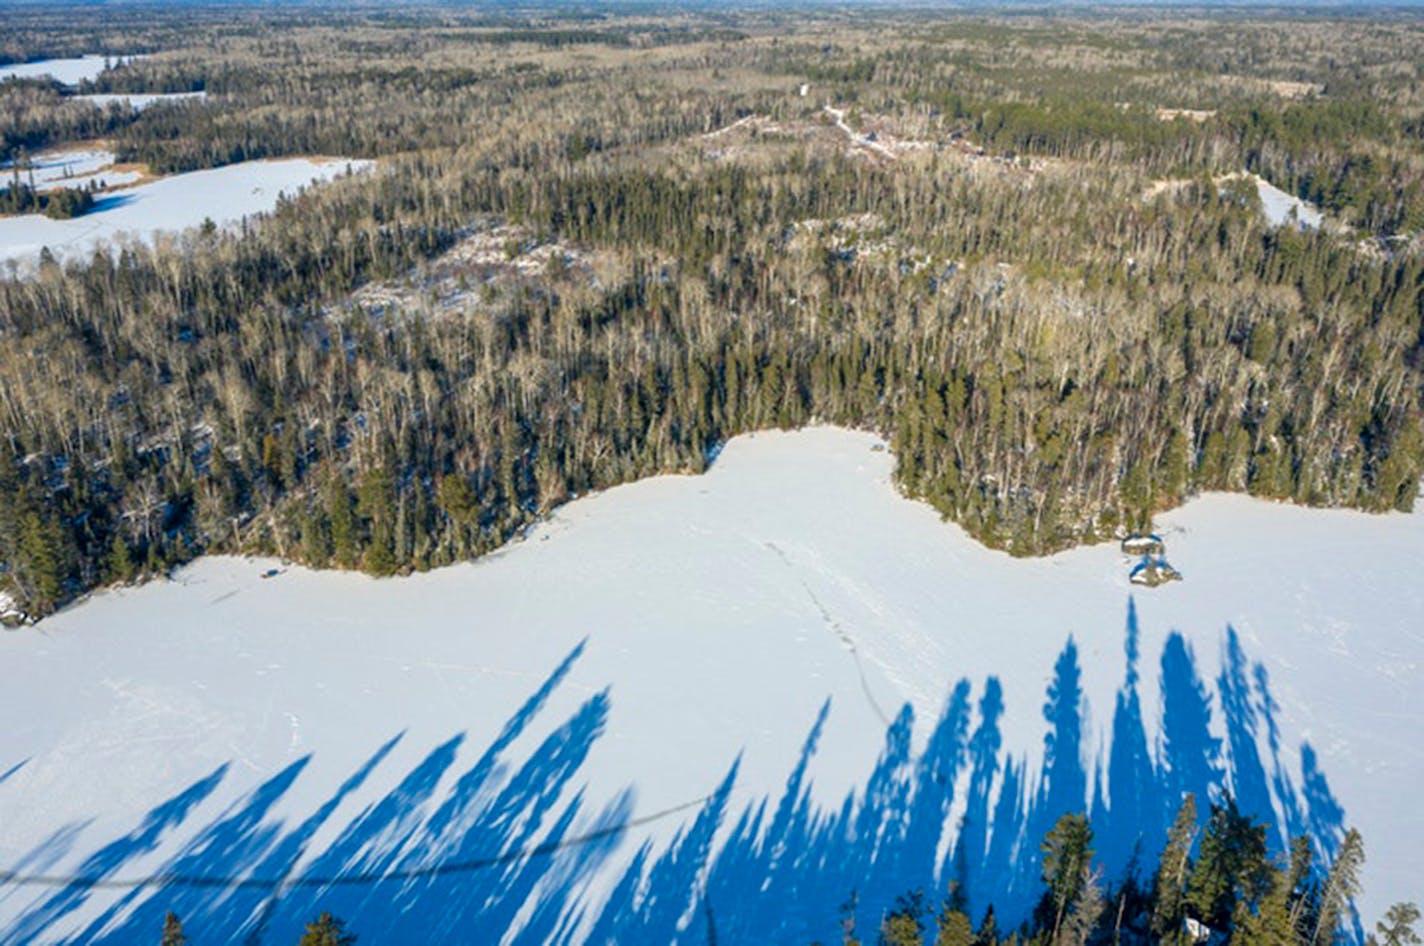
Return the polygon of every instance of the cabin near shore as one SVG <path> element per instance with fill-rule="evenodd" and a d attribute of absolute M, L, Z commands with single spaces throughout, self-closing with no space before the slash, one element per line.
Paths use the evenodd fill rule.
<path fill-rule="evenodd" d="M 1129 572 L 1129 579 L 1132 584 L 1149 587 L 1155 587 L 1169 582 L 1182 580 L 1182 575 L 1161 556 L 1144 556 L 1141 561 Z"/>
<path fill-rule="evenodd" d="M 1182 580 L 1182 575 L 1168 563 L 1165 557 L 1165 542 L 1161 536 L 1151 533 L 1134 533 L 1121 540 L 1121 551 L 1137 561 L 1128 573 L 1131 584 L 1148 587 L 1155 587 L 1169 582 Z"/>
<path fill-rule="evenodd" d="M 1134 557 L 1151 556 L 1161 556 L 1165 554 L 1165 542 L 1161 537 L 1155 534 L 1133 534 L 1124 538 L 1121 543 L 1121 549 L 1123 553 Z"/>

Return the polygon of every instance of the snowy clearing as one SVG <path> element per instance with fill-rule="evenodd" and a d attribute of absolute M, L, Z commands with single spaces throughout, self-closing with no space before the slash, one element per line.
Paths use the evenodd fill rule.
<path fill-rule="evenodd" d="M 76 100 L 88 102 L 102 108 L 115 103 L 124 103 L 136 111 L 141 111 L 155 104 L 170 102 L 178 102 L 190 100 L 204 100 L 208 96 L 205 91 L 182 93 L 125 93 L 93 94 L 73 96 Z"/>
<path fill-rule="evenodd" d="M 1274 226 L 1284 226 L 1291 223 L 1303 229 L 1318 229 L 1323 223 L 1324 215 L 1317 207 L 1278 188 L 1256 175 L 1249 175 L 1254 179 L 1267 221 Z"/>
<path fill-rule="evenodd" d="M 98 54 L 90 54 L 80 57 L 51 59 L 0 66 L 0 81 L 13 78 L 20 79 L 30 79 L 48 76 L 65 85 L 75 86 L 83 81 L 97 78 L 105 69 L 107 63 L 111 68 L 142 57 L 108 57 Z"/>
<path fill-rule="evenodd" d="M 0 264 L 10 260 L 19 270 L 35 264 L 45 246 L 59 259 L 84 257 L 104 242 L 126 234 L 150 244 L 159 233 L 181 231 L 210 219 L 220 226 L 240 221 L 244 217 L 273 209 L 281 193 L 293 194 L 305 186 L 335 177 L 349 168 L 357 172 L 372 165 L 366 161 L 306 158 L 248 162 L 172 176 L 100 197 L 93 212 L 69 220 L 53 220 L 38 214 L 0 218 Z"/>
<path fill-rule="evenodd" d="M 1316 206 L 1276 187 L 1258 175 L 1245 171 L 1240 171 L 1214 178 L 1218 187 L 1236 180 L 1249 180 L 1255 185 L 1261 204 L 1263 215 L 1270 226 L 1278 227 L 1290 224 L 1302 229 L 1319 229 L 1325 221 L 1324 213 Z M 1192 182 L 1185 179 L 1164 179 L 1153 181 L 1143 195 L 1143 200 L 1150 201 L 1163 194 L 1175 195 L 1190 186 Z"/>
<path fill-rule="evenodd" d="M 1243 805 L 1275 813 L 1273 832 L 1307 830 L 1327 852 L 1344 824 L 1358 826 L 1368 847 L 1363 914 L 1372 922 L 1390 902 L 1424 894 L 1424 821 L 1410 795 L 1423 778 L 1424 591 L 1411 570 L 1424 556 L 1424 517 L 1308 510 L 1221 494 L 1200 498 L 1156 522 L 1184 582 L 1134 594 L 1116 542 L 1029 561 L 990 551 L 891 487 L 893 459 L 874 436 L 827 427 L 735 438 L 704 477 L 659 477 L 572 502 L 521 542 L 482 561 L 397 580 L 308 571 L 265 560 L 204 559 L 167 582 L 103 593 L 35 627 L 0 635 L 0 682 L 10 721 L 0 733 L 0 871 L 85 878 L 56 888 L 0 886 L 0 941 L 128 942 L 151 933 L 169 908 L 210 941 L 290 942 L 315 909 L 332 909 L 370 943 L 428 942 L 456 928 L 467 942 L 520 941 L 702 942 L 714 917 L 721 940 L 800 943 L 835 937 L 836 908 L 859 876 L 863 925 L 893 896 L 964 859 L 976 910 L 992 896 L 1003 919 L 1035 893 L 1033 852 L 1055 805 L 1094 806 L 1100 858 L 1120 868 L 1138 822 L 1169 817 L 1177 794 L 1230 780 Z M 1051 682 L 1058 691 L 1057 758 L 1044 762 L 1044 697 Z M 253 879 L 255 889 L 213 890 L 189 882 L 227 874 Z M 134 891 L 92 886 L 159 873 L 167 877 Z M 332 877 L 390 876 L 384 884 L 331 887 Z"/>

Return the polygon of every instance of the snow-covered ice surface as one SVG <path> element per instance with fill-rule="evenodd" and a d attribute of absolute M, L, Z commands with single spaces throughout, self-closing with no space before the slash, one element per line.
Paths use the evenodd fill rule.
<path fill-rule="evenodd" d="M 167 582 L 101 594 L 35 627 L 0 635 L 0 868 L 55 879 L 56 887 L 0 885 L 0 942 L 129 942 L 152 937 L 171 908 L 205 941 L 289 942 L 316 911 L 329 908 L 370 943 L 608 941 L 625 943 L 704 942 L 711 924 L 721 942 L 800 943 L 835 939 L 837 908 L 857 886 L 864 932 L 893 894 L 965 875 L 976 912 L 993 900 L 1003 926 L 1037 895 L 1037 842 L 1060 810 L 1090 807 L 1109 876 L 1125 864 L 1140 825 L 1165 823 L 1185 789 L 1204 796 L 1228 779 L 1242 805 L 1288 832 L 1309 832 L 1328 853 L 1347 824 L 1361 828 L 1368 850 L 1363 917 L 1424 892 L 1424 818 L 1411 796 L 1423 779 L 1424 588 L 1413 573 L 1424 552 L 1422 517 L 1299 509 L 1211 494 L 1157 520 L 1183 583 L 1132 594 L 1127 561 L 1112 544 L 1026 561 L 985 550 L 928 508 L 894 493 L 891 457 L 870 434 L 817 428 L 733 439 L 706 476 L 651 479 L 572 502 L 521 542 L 482 561 L 397 580 L 290 569 L 264 580 L 275 561 L 205 558 Z M 249 879 L 239 890 L 200 885 L 222 875 Z M 163 875 L 137 890 L 93 885 Z M 385 876 L 382 882 L 331 885 L 330 880 Z"/>
<path fill-rule="evenodd" d="M 281 192 L 291 195 L 305 186 L 332 178 L 349 167 L 356 171 L 370 166 L 370 162 L 339 159 L 318 160 L 301 158 L 246 162 L 168 177 L 97 198 L 95 210 L 74 219 L 53 220 L 38 214 L 0 218 L 0 263 L 12 260 L 22 267 L 34 264 L 45 246 L 59 259 L 88 255 L 102 242 L 126 233 L 150 243 L 158 233 L 178 231 L 200 224 L 208 217 L 220 226 L 239 221 L 242 217 L 273 209 Z"/>
<path fill-rule="evenodd" d="M 112 152 L 96 148 L 49 149 L 32 156 L 20 173 L 21 182 L 28 183 L 33 179 L 34 186 L 41 190 L 61 186 L 74 188 L 87 186 L 91 182 L 102 181 L 106 187 L 115 187 L 138 180 L 141 176 L 137 171 L 108 171 L 116 158 Z M 0 178 L 7 185 L 13 175 L 14 161 L 0 162 Z"/>
<path fill-rule="evenodd" d="M 206 98 L 206 91 L 182 93 L 111 93 L 80 95 L 73 97 L 77 100 L 85 101 L 102 108 L 114 103 L 125 103 L 137 111 L 141 111 L 155 104 L 166 102 L 179 102 L 187 100 L 201 100 Z"/>
<path fill-rule="evenodd" d="M 39 78 L 48 76 L 65 85 L 74 86 L 83 81 L 97 78 L 105 70 L 106 56 L 98 54 L 91 54 L 80 57 L 48 59 L 0 66 L 0 81 L 12 78 Z M 141 57 L 108 57 L 109 66 L 116 66 Z"/>

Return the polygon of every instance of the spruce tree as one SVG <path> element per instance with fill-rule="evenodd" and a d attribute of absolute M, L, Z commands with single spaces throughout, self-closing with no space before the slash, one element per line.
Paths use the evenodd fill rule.
<path fill-rule="evenodd" d="M 887 946 L 923 946 L 923 936 L 922 919 L 927 911 L 923 893 L 917 890 L 898 897 L 892 910 L 887 913 L 881 924 L 880 941 Z"/>
<path fill-rule="evenodd" d="M 1384 918 L 1376 924 L 1377 943 L 1381 946 L 1419 946 L 1424 940 L 1414 931 L 1414 925 L 1420 918 L 1420 909 L 1413 902 L 1400 902 L 1390 907 Z"/>
<path fill-rule="evenodd" d="M 947 897 L 942 905 L 936 926 L 935 946 L 974 946 L 975 938 L 973 927 L 967 912 L 968 907 L 963 887 L 958 881 L 951 881 Z"/>
<path fill-rule="evenodd" d="M 1043 857 L 1042 868 L 1043 878 L 1048 887 L 1047 896 L 1053 914 L 1052 941 L 1056 943 L 1064 920 L 1070 910 L 1075 910 L 1084 892 L 1093 851 L 1090 847 L 1093 833 L 1084 814 L 1069 813 L 1062 816 L 1046 836 L 1042 845 Z"/>
<path fill-rule="evenodd" d="M 999 934 L 994 906 L 990 903 L 975 934 L 975 946 L 995 946 L 999 940 Z"/>
<path fill-rule="evenodd" d="M 186 946 L 188 939 L 184 932 L 182 922 L 174 912 L 168 911 L 165 916 L 162 933 L 161 946 Z"/>
<path fill-rule="evenodd" d="M 108 563 L 110 577 L 115 581 L 126 583 L 132 580 L 135 570 L 133 559 L 127 544 L 119 532 L 115 532 L 112 538 Z"/>
<path fill-rule="evenodd" d="M 1344 913 L 1360 891 L 1359 874 L 1365 859 L 1361 835 L 1352 827 L 1347 832 L 1328 874 L 1321 894 L 1319 917 L 1310 941 L 1311 946 L 1332 943 Z"/>
<path fill-rule="evenodd" d="M 974 946 L 976 939 L 973 928 L 968 916 L 960 910 L 950 910 L 941 914 L 938 921 L 935 946 Z"/>
<path fill-rule="evenodd" d="M 342 477 L 338 471 L 332 471 L 325 489 L 325 502 L 327 519 L 330 524 L 330 537 L 333 558 L 338 565 L 349 567 L 355 564 L 359 545 L 355 518 L 351 507 L 350 496 Z"/>
<path fill-rule="evenodd" d="M 1183 922 L 1186 888 L 1191 869 L 1190 855 L 1197 833 L 1195 796 L 1189 793 L 1185 796 L 1169 832 L 1167 844 L 1160 857 L 1154 888 L 1155 894 L 1150 929 L 1160 941 L 1168 941 L 1179 934 Z"/>
<path fill-rule="evenodd" d="M 1101 871 L 1093 869 L 1085 864 L 1082 870 L 1082 879 L 1078 898 L 1064 922 L 1060 936 L 1056 939 L 1056 946 L 1086 946 L 1104 912 L 1105 904 L 1101 880 Z"/>
<path fill-rule="evenodd" d="M 1234 800 L 1228 795 L 1223 804 L 1214 804 L 1201 844 L 1199 859 L 1191 874 L 1188 887 L 1188 902 L 1199 918 L 1214 930 L 1223 931 L 1228 928 L 1240 899 L 1252 906 L 1265 891 L 1269 876 L 1264 826 L 1253 822 L 1239 811 Z"/>
<path fill-rule="evenodd" d="M 358 938 L 345 930 L 345 923 L 328 912 L 322 912 L 315 921 L 308 923 L 304 934 L 298 942 L 298 946 L 351 946 Z"/>

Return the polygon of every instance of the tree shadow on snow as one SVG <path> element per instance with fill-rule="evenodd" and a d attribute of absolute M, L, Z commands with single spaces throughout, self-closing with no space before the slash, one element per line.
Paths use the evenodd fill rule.
<path fill-rule="evenodd" d="M 155 935 L 167 910 L 178 912 L 195 942 L 292 942 L 310 918 L 323 909 L 343 918 L 367 943 L 489 943 L 767 942 L 834 941 L 849 893 L 860 928 L 872 929 L 899 893 L 923 888 L 933 901 L 956 881 L 976 919 L 992 904 L 1002 928 L 1025 919 L 1041 892 L 1039 841 L 1066 812 L 1089 812 L 1101 866 L 1112 883 L 1158 857 L 1168 825 L 1186 793 L 1195 793 L 1203 823 L 1211 800 L 1230 790 L 1242 811 L 1269 824 L 1272 850 L 1281 851 L 1291 835 L 1308 834 L 1326 865 L 1343 837 L 1344 816 L 1309 745 L 1302 746 L 1300 787 L 1285 770 L 1266 670 L 1249 662 L 1234 629 L 1227 628 L 1214 689 L 1201 679 L 1192 645 L 1178 632 L 1166 638 L 1157 675 L 1162 708 L 1151 743 L 1142 710 L 1138 620 L 1129 601 L 1125 637 L 1125 675 L 1090 778 L 1078 649 L 1071 637 L 1057 657 L 1043 709 L 1047 732 L 1039 759 L 1005 754 L 999 729 L 1006 696 L 997 678 L 988 678 L 977 698 L 967 680 L 955 682 L 921 752 L 913 749 L 914 715 L 907 704 L 887 728 L 883 750 L 861 785 L 830 806 L 814 800 L 808 772 L 832 708 L 822 705 L 781 792 L 729 810 L 738 761 L 706 798 L 664 813 L 637 813 L 632 785 L 598 808 L 583 797 L 583 766 L 603 731 L 611 701 L 607 690 L 588 697 L 520 762 L 513 753 L 583 653 L 575 647 L 470 765 L 460 768 L 461 734 L 433 748 L 389 790 L 351 815 L 352 800 L 405 737 L 400 733 L 381 745 L 316 809 L 284 822 L 282 803 L 311 760 L 297 759 L 202 826 L 185 824 L 227 775 L 221 767 L 155 808 L 134 831 L 102 847 L 74 869 L 75 879 L 34 895 L 0 931 L 1 942 L 126 943 Z M 18 874 L 49 870 L 74 844 L 80 825 L 59 832 L 13 868 Z M 154 852 L 181 825 L 186 839 L 142 885 L 110 889 Z M 682 817 L 666 844 L 646 840 L 642 824 Z M 595 877 L 612 884 L 594 896 Z"/>

